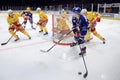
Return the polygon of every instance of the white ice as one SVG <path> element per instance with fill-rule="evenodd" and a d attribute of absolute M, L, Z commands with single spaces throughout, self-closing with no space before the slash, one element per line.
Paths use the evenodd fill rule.
<path fill-rule="evenodd" d="M 97 38 L 93 36 L 93 40 L 92 40 L 88 43 L 86 43 L 87 49 L 87 53 L 85 57 L 86 64 L 88 69 L 88 75 L 86 79 L 83 78 L 83 75 L 85 72 L 85 68 L 84 66 L 82 57 L 78 56 L 78 55 L 80 51 L 78 46 L 73 47 L 56 45 L 50 52 L 46 53 L 44 53 L 40 52 L 40 49 L 46 50 L 50 48 L 50 47 L 55 44 L 52 41 L 52 17 L 49 13 L 49 21 L 47 25 L 47 27 L 49 31 L 49 35 L 47 36 L 43 36 L 42 33 L 38 33 L 39 29 L 36 25 L 33 26 L 38 28 L 36 30 L 32 30 L 28 22 L 26 29 L 33 39 L 29 40 L 26 36 L 19 32 L 16 33 L 20 36 L 20 41 L 16 42 L 14 42 L 14 38 L 11 39 L 9 43 L 3 46 L 0 46 L 0 80 L 120 80 L 120 46 L 119 48 L 120 40 L 120 21 L 118 20 L 110 20 L 102 19 L 100 23 L 98 23 L 97 27 L 97 31 L 103 36 L 104 36 L 106 40 L 106 44 L 102 44 L 102 41 L 101 41 Z M 7 14 L 4 14 L 0 13 L 0 43 L 3 43 L 7 41 L 10 37 L 11 36 L 8 31 L 8 25 L 6 21 Z M 37 22 L 38 19 L 37 14 L 34 14 L 34 22 Z M 82 74 L 82 75 L 78 75 L 79 70 L 80 72 L 81 70 Z M 22 23 L 22 18 L 20 22 Z"/>

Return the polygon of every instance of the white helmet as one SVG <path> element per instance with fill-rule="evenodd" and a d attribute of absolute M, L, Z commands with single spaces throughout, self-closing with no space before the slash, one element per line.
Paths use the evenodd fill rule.
<path fill-rule="evenodd" d="M 65 11 L 63 8 L 62 11 Z"/>
<path fill-rule="evenodd" d="M 10 14 L 14 11 L 10 9 L 6 12 L 8 12 L 8 14 Z"/>
<path fill-rule="evenodd" d="M 82 15 L 86 13 L 87 11 L 87 9 L 82 9 L 81 12 Z"/>
<path fill-rule="evenodd" d="M 38 7 L 36 10 L 38 11 L 42 9 Z"/>

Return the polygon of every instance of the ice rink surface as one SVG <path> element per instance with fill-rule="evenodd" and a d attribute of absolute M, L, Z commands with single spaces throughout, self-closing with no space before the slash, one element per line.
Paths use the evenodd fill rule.
<path fill-rule="evenodd" d="M 88 69 L 88 75 L 86 79 L 83 78 L 83 75 L 85 72 L 85 70 L 82 57 L 78 55 L 80 51 L 78 46 L 73 47 L 57 45 L 51 51 L 47 53 L 44 53 L 40 52 L 40 49 L 46 50 L 50 48 L 50 47 L 55 44 L 52 41 L 52 17 L 53 16 L 49 15 L 49 20 L 47 26 L 47 27 L 49 31 L 49 35 L 47 36 L 43 36 L 43 34 L 38 32 L 39 28 L 35 25 L 33 26 L 38 28 L 36 30 L 32 30 L 28 22 L 26 29 L 33 39 L 29 40 L 26 36 L 19 32 L 16 33 L 19 35 L 20 39 L 18 42 L 14 42 L 14 38 L 11 39 L 9 43 L 3 46 L 0 45 L 0 80 L 120 80 L 120 21 L 118 20 L 110 20 L 102 19 L 100 23 L 97 24 L 97 30 L 101 35 L 105 37 L 106 41 L 106 44 L 102 44 L 102 41 L 92 35 L 94 37 L 93 38 L 90 42 L 86 43 L 87 49 L 87 53 L 85 57 L 86 64 Z M 0 43 L 3 43 L 7 41 L 11 36 L 8 31 L 8 25 L 6 21 L 6 18 L 7 14 L 1 14 L 0 12 Z M 38 16 L 36 13 L 34 16 L 34 22 L 38 22 Z M 79 70 L 80 72 L 81 70 L 82 74 L 82 75 L 78 75 Z M 22 20 L 21 18 L 21 22 L 22 24 Z"/>

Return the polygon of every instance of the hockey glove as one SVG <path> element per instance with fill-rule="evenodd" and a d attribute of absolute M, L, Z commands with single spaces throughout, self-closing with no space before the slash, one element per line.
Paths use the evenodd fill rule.
<path fill-rule="evenodd" d="M 27 16 L 25 16 L 24 19 L 24 21 L 27 21 L 29 17 Z"/>
<path fill-rule="evenodd" d="M 37 25 L 41 25 L 43 22 L 44 21 L 40 20 L 37 22 Z"/>
<path fill-rule="evenodd" d="M 72 27 L 72 30 L 74 34 L 78 33 L 78 29 L 76 27 Z"/>
<path fill-rule="evenodd" d="M 77 40 L 78 44 L 82 44 L 86 41 L 84 41 L 84 37 L 81 37 L 77 38 Z"/>

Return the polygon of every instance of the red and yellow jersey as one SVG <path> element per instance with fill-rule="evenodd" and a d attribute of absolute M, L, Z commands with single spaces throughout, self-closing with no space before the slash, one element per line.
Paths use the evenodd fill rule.
<path fill-rule="evenodd" d="M 101 17 L 102 15 L 101 14 L 97 12 L 96 14 L 95 12 L 96 17 L 96 21 L 99 22 L 101 21 Z"/>
<path fill-rule="evenodd" d="M 19 21 L 19 16 L 14 12 L 13 11 L 12 16 L 8 16 L 7 18 L 7 22 L 11 25 L 12 24 L 18 23 Z"/>
<path fill-rule="evenodd" d="M 90 23 L 89 24 L 90 29 L 91 28 L 95 28 L 96 24 L 96 18 L 95 13 L 91 11 L 92 12 L 87 12 L 87 16 L 86 14 L 88 20 L 89 20 Z"/>
<path fill-rule="evenodd" d="M 89 22 L 89 27 L 94 28 L 95 28 L 95 27 L 98 21 L 99 23 L 101 19 L 101 14 L 100 13 L 88 12 L 87 13 L 87 19 L 88 19 L 90 23 Z"/>
<path fill-rule="evenodd" d="M 42 11 L 40 11 L 39 14 L 40 20 L 44 20 L 42 21 L 47 20 L 48 20 L 48 16 Z"/>
<path fill-rule="evenodd" d="M 95 15 L 101 17 L 102 15 L 100 13 L 96 12 Z"/>
<path fill-rule="evenodd" d="M 94 18 L 91 22 L 90 20 L 89 27 L 91 28 L 95 28 L 95 27 L 97 23 L 96 18 Z"/>
<path fill-rule="evenodd" d="M 94 12 L 87 12 L 86 16 L 87 18 L 90 22 L 96 17 Z"/>

